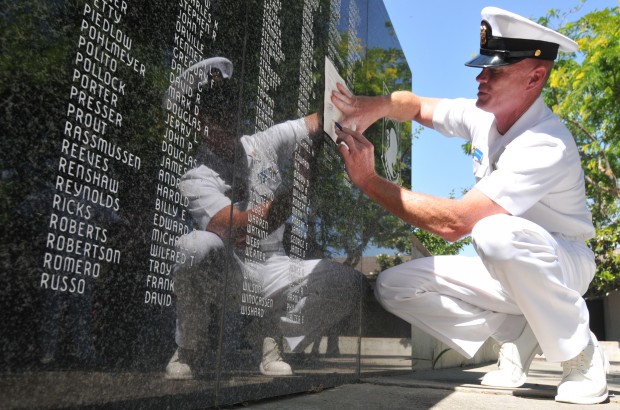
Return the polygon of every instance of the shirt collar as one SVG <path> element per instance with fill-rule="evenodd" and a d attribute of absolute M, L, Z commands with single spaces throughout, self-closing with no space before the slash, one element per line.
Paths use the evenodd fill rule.
<path fill-rule="evenodd" d="M 545 105 L 542 96 L 539 96 L 526 111 L 513 125 L 504 135 L 504 138 L 512 140 L 512 139 L 530 129 L 542 119 L 545 113 Z"/>

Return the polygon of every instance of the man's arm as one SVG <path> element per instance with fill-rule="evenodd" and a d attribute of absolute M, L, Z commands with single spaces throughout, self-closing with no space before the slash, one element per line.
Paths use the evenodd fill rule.
<path fill-rule="evenodd" d="M 472 189 L 462 198 L 457 200 L 437 197 L 410 191 L 390 182 L 376 174 L 374 159 L 374 146 L 360 133 L 344 127 L 343 131 L 336 131 L 339 136 L 338 142 L 344 142 L 346 146 L 340 145 L 338 149 L 342 156 L 348 173 L 353 183 L 358 187 L 370 198 L 389 212 L 400 218 L 407 223 L 438 235 L 446 240 L 455 241 L 470 233 L 476 223 L 484 217 L 496 214 L 509 214 L 506 210 L 476 189 Z"/>
<path fill-rule="evenodd" d="M 304 119 L 305 125 L 308 131 L 308 133 L 311 138 L 322 134 L 323 130 L 323 124 L 321 116 L 317 113 L 313 113 L 308 115 Z"/>
<path fill-rule="evenodd" d="M 249 214 L 253 213 L 261 218 L 266 220 L 271 231 L 278 228 L 283 223 L 284 223 L 290 214 L 292 206 L 292 193 L 286 187 L 282 186 L 274 192 L 274 200 L 265 203 L 252 209 L 242 210 L 232 205 L 227 206 L 216 213 L 210 220 L 205 230 L 215 233 L 226 242 L 230 236 L 236 245 L 242 245 L 245 240 Z M 304 117 L 304 123 L 309 135 L 312 138 L 323 133 L 323 127 L 321 118 L 317 112 Z M 265 137 L 270 133 L 266 132 Z"/>
<path fill-rule="evenodd" d="M 232 238 L 235 245 L 239 246 L 244 244 L 249 212 L 240 210 L 233 205 L 229 205 L 219 211 L 212 217 L 207 226 L 206 230 L 214 233 L 220 237 L 224 243 L 230 238 Z"/>
<path fill-rule="evenodd" d="M 212 217 L 205 230 L 215 233 L 225 242 L 230 237 L 235 245 L 240 246 L 244 244 L 246 235 L 249 216 L 252 214 L 266 221 L 269 228 L 268 233 L 272 232 L 284 223 L 290 214 L 292 205 L 292 194 L 286 190 L 276 191 L 274 200 L 245 210 L 242 210 L 233 205 L 228 206 L 220 210 Z"/>
<path fill-rule="evenodd" d="M 350 127 L 354 125 L 357 131 L 363 132 L 376 121 L 381 118 L 390 118 L 400 122 L 413 120 L 429 128 L 433 128 L 433 114 L 440 99 L 418 96 L 408 91 L 398 91 L 386 96 L 356 96 L 347 91 L 342 85 L 338 84 L 338 90 L 332 94 L 332 102 L 344 115 L 343 125 Z"/>

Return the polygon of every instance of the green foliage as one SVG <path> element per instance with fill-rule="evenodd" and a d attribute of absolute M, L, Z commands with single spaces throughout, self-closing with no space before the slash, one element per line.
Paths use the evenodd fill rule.
<path fill-rule="evenodd" d="M 575 55 L 562 55 L 555 67 L 544 95 L 546 103 L 559 115 L 573 134 L 579 147 L 585 175 L 588 200 L 596 230 L 596 237 L 589 242 L 597 258 L 597 274 L 587 293 L 592 296 L 600 295 L 619 287 L 620 269 L 620 240 L 618 218 L 620 214 L 620 186 L 618 182 L 620 166 L 620 16 L 619 7 L 589 13 L 578 20 L 564 25 L 560 31 L 577 41 L 581 51 Z M 541 22 L 548 25 L 566 16 L 553 9 Z"/>
<path fill-rule="evenodd" d="M 595 253 L 597 262 L 597 273 L 589 287 L 589 294 L 594 295 L 602 295 L 612 290 L 620 288 L 620 276 L 618 268 L 620 265 L 620 252 L 617 247 L 620 242 L 620 224 L 616 221 L 602 228 L 598 228 L 596 237 L 590 241 L 590 245 Z"/>
<path fill-rule="evenodd" d="M 381 254 L 377 255 L 376 259 L 378 264 L 381 271 L 383 271 L 391 267 L 399 265 L 403 262 L 401 255 L 397 253 L 393 257 L 386 254 Z"/>
<path fill-rule="evenodd" d="M 416 229 L 415 234 L 424 246 L 431 254 L 438 255 L 457 255 L 463 247 L 471 242 L 471 237 L 466 237 L 455 242 L 449 242 L 436 235 L 420 229 Z"/>
<path fill-rule="evenodd" d="M 392 256 L 385 254 L 381 254 L 377 255 L 376 260 L 381 271 L 403 263 L 401 254 L 412 254 L 412 236 L 415 235 L 420 242 L 429 253 L 435 255 L 455 255 L 459 253 L 463 247 L 471 242 L 471 238 L 467 237 L 455 242 L 449 242 L 436 235 L 420 229 L 411 227 L 393 216 L 395 224 L 400 223 L 402 229 L 397 235 L 387 236 L 384 241 L 379 241 L 380 246 L 396 249 L 398 252 Z"/>
<path fill-rule="evenodd" d="M 440 358 L 446 353 L 452 349 L 450 348 L 445 348 L 436 355 L 436 357 L 433 353 L 432 363 L 431 361 L 432 369 L 434 370 Z"/>
<path fill-rule="evenodd" d="M 391 215 L 386 215 L 382 219 L 383 224 L 391 224 L 390 229 L 380 229 L 373 239 L 373 242 L 379 246 L 394 249 L 399 252 L 392 256 L 384 254 L 377 255 L 377 262 L 382 271 L 386 269 L 402 263 L 400 254 L 412 254 L 413 251 L 412 246 L 413 245 L 412 236 L 415 236 L 427 251 L 432 255 L 457 255 L 467 245 L 471 243 L 471 237 L 466 237 L 454 242 L 450 242 L 434 234 L 409 225 L 396 217 Z M 454 199 L 454 193 L 452 192 L 449 197 Z"/>

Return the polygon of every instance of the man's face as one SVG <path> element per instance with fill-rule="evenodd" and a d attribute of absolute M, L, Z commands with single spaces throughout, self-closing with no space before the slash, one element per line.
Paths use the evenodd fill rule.
<path fill-rule="evenodd" d="M 215 117 L 205 116 L 204 119 L 206 127 L 208 127 L 208 131 L 204 135 L 204 140 L 209 148 L 215 153 L 220 156 L 227 157 L 233 157 L 236 137 L 234 134 L 236 130 L 233 120 L 233 115 L 226 113 Z"/>
<path fill-rule="evenodd" d="M 509 112 L 520 106 L 520 102 L 523 97 L 523 92 L 528 80 L 527 75 L 529 68 L 525 60 L 518 63 L 506 66 L 484 68 L 480 74 L 476 77 L 476 81 L 479 82 L 476 106 L 481 109 L 495 114 Z"/>

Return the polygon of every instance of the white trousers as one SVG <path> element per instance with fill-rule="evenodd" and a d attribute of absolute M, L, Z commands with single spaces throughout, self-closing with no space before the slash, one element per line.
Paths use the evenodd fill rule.
<path fill-rule="evenodd" d="M 273 299 L 273 306 L 267 309 L 266 317 L 255 321 L 260 324 L 258 331 L 264 336 L 275 336 L 272 325 L 278 328 L 278 333 L 287 338 L 291 349 L 301 349 L 315 337 L 327 334 L 342 320 L 349 315 L 359 315 L 360 300 L 370 288 L 363 276 L 352 268 L 326 259 L 300 261 L 300 271 L 293 280 L 291 273 L 291 259 L 283 254 L 275 253 L 264 263 L 256 267 L 256 276 L 261 279 L 261 296 Z M 225 245 L 217 235 L 206 231 L 193 231 L 179 238 L 179 247 L 187 256 L 185 262 L 175 265 L 175 285 L 177 318 L 175 338 L 178 346 L 188 349 L 204 348 L 208 343 L 213 304 L 223 303 L 222 295 L 225 266 Z M 230 295 L 239 295 L 241 291 L 241 273 L 237 269 L 235 278 L 229 278 Z M 303 316 L 303 322 L 292 321 L 287 318 L 287 312 Z M 288 296 L 295 292 L 299 298 L 289 300 Z M 239 266 L 243 265 L 243 261 L 235 257 Z"/>
<path fill-rule="evenodd" d="M 386 309 L 440 340 L 470 359 L 490 335 L 499 340 L 515 340 L 528 322 L 531 327 L 548 361 L 557 362 L 571 359 L 581 352 L 590 339 L 588 310 L 582 297 L 595 273 L 594 255 L 583 241 L 550 234 L 537 224 L 521 218 L 507 215 L 495 215 L 483 219 L 473 228 L 472 237 L 478 257 L 454 256 L 439 256 L 417 259 L 382 272 L 377 279 L 376 296 Z"/>

